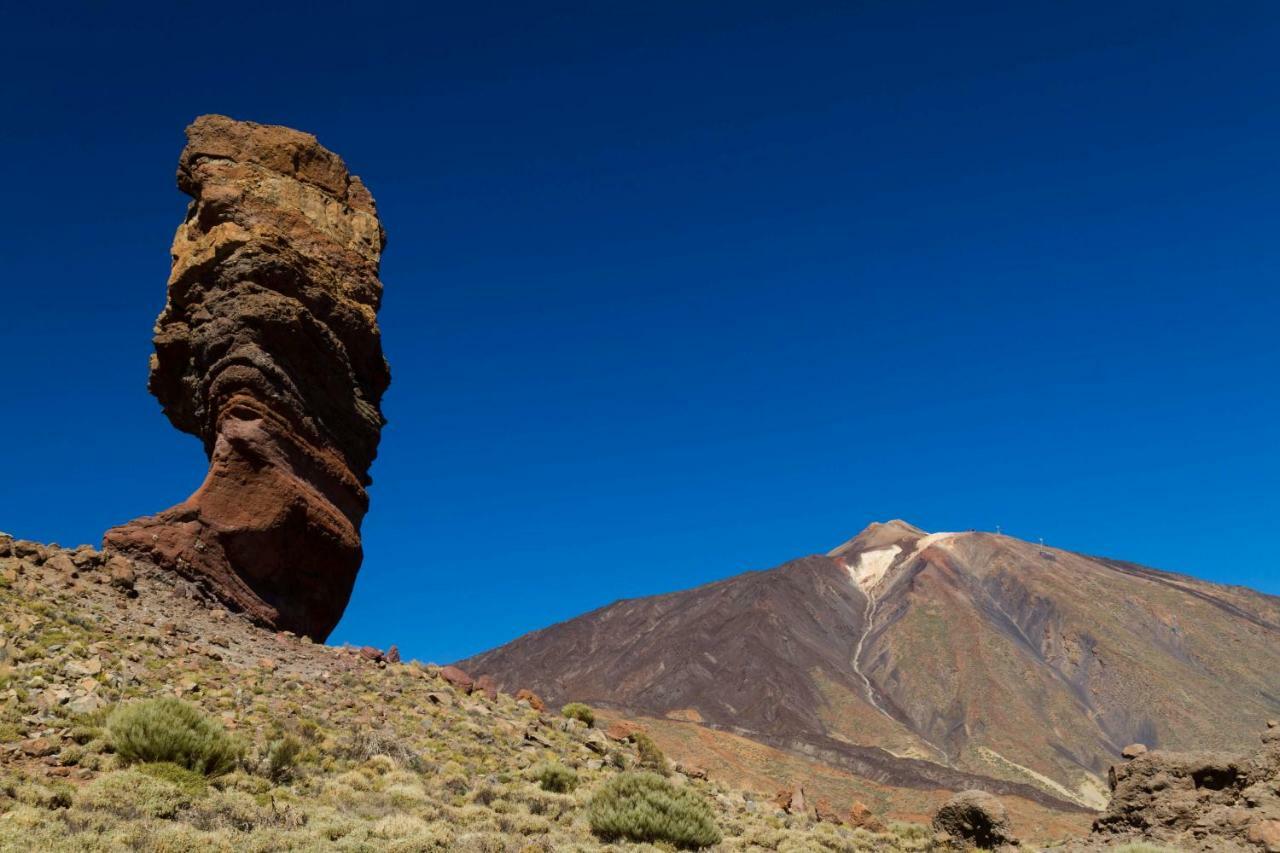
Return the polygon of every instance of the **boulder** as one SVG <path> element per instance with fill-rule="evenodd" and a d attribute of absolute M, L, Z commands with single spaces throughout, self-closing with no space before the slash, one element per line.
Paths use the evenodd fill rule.
<path fill-rule="evenodd" d="M 202 439 L 210 467 L 201 487 L 181 505 L 108 531 L 103 541 L 114 551 L 140 557 L 195 582 L 256 623 L 320 640 L 326 638 L 345 610 L 362 558 L 360 526 L 368 507 L 367 486 L 383 423 L 379 402 L 390 380 L 376 319 L 383 289 L 377 274 L 385 237 L 370 193 L 337 157 L 306 132 L 203 115 L 189 127 L 178 170 L 178 187 L 194 199 L 174 239 L 167 302 L 157 321 L 149 386 L 175 427 Z"/>
<path fill-rule="evenodd" d="M 79 569 L 65 552 L 60 551 L 48 557 L 45 563 L 45 567 L 67 577 L 78 577 Z"/>
<path fill-rule="evenodd" d="M 108 573 L 111 585 L 125 592 L 133 592 L 136 581 L 136 574 L 130 560 L 120 555 L 114 555 L 107 560 L 105 567 Z"/>
<path fill-rule="evenodd" d="M 856 801 L 851 806 L 845 822 L 850 826 L 856 828 L 861 828 L 874 833 L 881 833 L 887 831 L 887 826 L 863 803 Z"/>
<path fill-rule="evenodd" d="M 1093 838 L 1109 843 L 1119 840 L 1141 840 L 1176 846 L 1186 845 L 1198 849 L 1235 849 L 1247 843 L 1268 850 L 1280 825 L 1280 742 L 1268 742 L 1268 736 L 1278 729 L 1269 727 L 1263 734 L 1263 747 L 1252 755 L 1237 755 L 1221 752 L 1177 752 L 1150 751 L 1110 770 L 1112 797 L 1105 812 L 1094 821 Z"/>
<path fill-rule="evenodd" d="M 814 809 L 814 813 L 815 817 L 818 821 L 837 824 L 843 824 L 845 819 L 837 812 L 826 798 L 819 798 L 816 803 Z"/>
<path fill-rule="evenodd" d="M 496 701 L 498 693 L 497 685 L 495 679 L 489 675 L 481 675 L 475 681 L 474 690 L 483 693 L 489 701 Z"/>
<path fill-rule="evenodd" d="M 532 709 L 536 711 L 541 712 L 545 710 L 546 706 L 542 699 L 533 691 L 526 688 L 522 688 L 514 695 L 517 701 L 526 701 Z"/>
<path fill-rule="evenodd" d="M 452 665 L 448 665 L 440 668 L 438 673 L 440 677 L 456 689 L 466 694 L 470 694 L 475 686 L 475 680 L 469 675 L 458 667 Z"/>
<path fill-rule="evenodd" d="M 780 809 L 792 815 L 813 817 L 813 811 L 807 800 L 803 787 L 798 784 L 789 790 L 783 789 L 777 794 L 773 801 Z"/>
<path fill-rule="evenodd" d="M 1016 840 L 1011 831 L 1007 811 L 1003 803 L 992 794 L 978 790 L 967 790 L 954 794 L 935 814 L 932 823 L 934 829 L 964 843 L 983 849 L 993 849 L 1006 844 L 1015 844 Z"/>
<path fill-rule="evenodd" d="M 1134 743 L 1123 748 L 1121 754 L 1124 759 L 1131 760 L 1140 756 L 1148 752 L 1147 746 L 1139 743 Z"/>

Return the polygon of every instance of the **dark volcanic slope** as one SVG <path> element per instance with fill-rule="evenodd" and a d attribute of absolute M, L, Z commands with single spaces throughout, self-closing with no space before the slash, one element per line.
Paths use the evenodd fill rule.
<path fill-rule="evenodd" d="M 1280 711 L 1280 599 L 1119 562 L 1035 546 L 1009 537 L 980 533 L 928 534 L 902 522 L 874 525 L 828 555 L 803 558 L 769 571 L 753 572 L 685 592 L 624 601 L 534 633 L 461 663 L 476 674 L 490 674 L 506 687 L 530 686 L 557 701 L 575 699 L 656 716 L 675 714 L 754 737 L 893 784 L 954 787 L 974 781 L 968 774 L 1033 786 L 1058 800 L 1100 806 L 1105 798 L 1101 778 L 1121 747 L 1134 740 L 1169 748 L 1241 748 L 1251 742 L 1262 720 Z"/>

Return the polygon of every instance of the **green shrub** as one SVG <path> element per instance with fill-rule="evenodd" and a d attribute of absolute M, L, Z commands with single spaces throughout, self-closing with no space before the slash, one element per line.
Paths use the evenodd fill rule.
<path fill-rule="evenodd" d="M 592 726 L 595 720 L 594 711 L 588 706 L 582 703 L 572 702 L 562 707 L 562 715 L 567 718 L 579 720 L 588 726 Z"/>
<path fill-rule="evenodd" d="M 192 771 L 210 776 L 223 774 L 233 769 L 240 755 L 240 748 L 218 723 L 193 706 L 173 698 L 162 698 L 134 702 L 120 707 L 108 717 L 107 726 L 113 747 L 125 763 L 149 762 L 171 762 Z"/>
<path fill-rule="evenodd" d="M 640 732 L 634 736 L 638 754 L 638 766 L 643 769 L 650 770 L 665 776 L 670 773 L 665 756 L 655 742 L 647 734 Z"/>
<path fill-rule="evenodd" d="M 577 773 L 572 769 L 557 762 L 549 762 L 537 766 L 534 770 L 534 776 L 542 790 L 555 793 L 568 793 L 573 791 L 578 783 Z"/>
<path fill-rule="evenodd" d="M 624 772 L 607 781 L 593 796 L 586 807 L 587 817 L 593 833 L 606 841 L 625 839 L 638 842 L 666 842 L 680 849 L 698 849 L 718 843 L 721 837 L 709 807 L 699 795 L 687 788 L 677 788 L 661 776 L 647 772 Z"/>
<path fill-rule="evenodd" d="M 288 780 L 293 774 L 303 748 L 302 743 L 291 735 L 286 734 L 282 738 L 272 741 L 268 747 L 265 762 L 265 774 L 268 779 L 277 784 Z"/>

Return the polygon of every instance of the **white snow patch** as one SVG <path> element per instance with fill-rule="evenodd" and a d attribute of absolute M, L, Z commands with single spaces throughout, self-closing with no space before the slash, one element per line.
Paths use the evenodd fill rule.
<path fill-rule="evenodd" d="M 864 591 L 868 590 L 881 580 L 901 552 L 901 548 L 895 544 L 890 547 L 861 552 L 858 556 L 857 562 L 853 565 L 845 565 L 852 579 Z"/>

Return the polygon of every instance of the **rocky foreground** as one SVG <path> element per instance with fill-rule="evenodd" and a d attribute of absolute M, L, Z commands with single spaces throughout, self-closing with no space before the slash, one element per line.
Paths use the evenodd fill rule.
<path fill-rule="evenodd" d="M 640 760 L 632 729 L 616 726 L 608 733 L 544 707 L 536 695 L 500 693 L 452 668 L 401 662 L 394 651 L 330 647 L 255 626 L 181 578 L 145 562 L 83 548 L 69 550 L 0 538 L 0 851 L 351 850 L 562 851 L 657 848 L 622 842 L 608 844 L 592 835 L 583 810 L 593 790 Z M 937 850 L 936 832 L 926 825 L 870 823 L 871 829 L 850 826 L 847 803 L 838 815 L 790 814 L 767 794 L 740 790 L 695 768 L 671 769 L 669 780 L 706 798 L 723 838 L 718 850 Z M 102 725 L 110 709 L 138 697 L 177 696 L 205 710 L 248 747 L 236 771 L 196 785 L 125 765 L 112 751 Z M 275 779 L 263 769 L 271 746 L 287 735 L 303 745 L 295 766 Z M 574 772 L 578 786 L 570 793 L 545 792 L 530 775 L 550 761 Z"/>
<path fill-rule="evenodd" d="M 663 848 L 597 838 L 584 814 L 591 794 L 627 768 L 653 765 L 652 744 L 640 745 L 643 725 L 621 719 L 594 727 L 556 712 L 526 689 L 512 696 L 455 668 L 402 662 L 395 650 L 338 648 L 256 626 L 192 584 L 148 563 L 83 547 L 71 550 L 0 537 L 0 851 L 348 850 L 571 851 Z M 1280 728 L 1271 728 L 1255 756 L 1130 751 L 1135 757 L 1112 770 L 1115 795 L 1089 837 L 1034 844 L 1018 837 L 1000 800 L 979 790 L 961 793 L 939 810 L 932 825 L 889 821 L 862 806 L 809 797 L 798 787 L 782 794 L 736 788 L 737 780 L 670 762 L 668 779 L 706 799 L 722 838 L 715 850 L 842 851 L 913 851 L 961 849 L 977 841 L 995 849 L 1280 851 Z M 203 781 L 126 763 L 115 753 L 103 725 L 110 710 L 139 697 L 176 696 L 206 711 L 246 746 L 234 772 Z M 568 768 L 577 784 L 565 793 L 543 790 L 536 774 L 549 764 Z M 301 750 L 284 772 L 272 766 L 272 749 L 283 737 L 297 741 Z"/>

